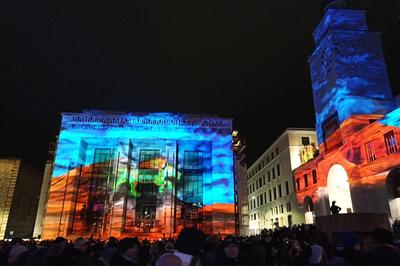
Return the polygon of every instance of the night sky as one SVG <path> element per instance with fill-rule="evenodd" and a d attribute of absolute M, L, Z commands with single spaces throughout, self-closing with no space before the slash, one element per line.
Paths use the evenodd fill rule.
<path fill-rule="evenodd" d="M 50 141 L 54 141 L 59 129 L 61 112 L 79 112 L 85 109 L 95 109 L 149 112 L 154 111 L 211 114 L 234 118 L 235 127 L 247 140 L 249 165 L 288 127 L 314 127 L 315 120 L 307 59 L 313 49 L 312 33 L 322 15 L 319 0 L 266 1 L 174 0 L 155 1 L 151 0 L 130 1 L 78 0 L 72 1 L 46 0 L 40 1 L 9 1 L 1 6 L 0 23 L 0 66 L 0 112 L 0 155 L 21 157 L 40 170 L 44 166 Z M 400 94 L 400 0 L 353 0 L 350 7 L 368 10 L 369 25 L 372 30 L 381 31 L 385 56 L 394 95 Z"/>

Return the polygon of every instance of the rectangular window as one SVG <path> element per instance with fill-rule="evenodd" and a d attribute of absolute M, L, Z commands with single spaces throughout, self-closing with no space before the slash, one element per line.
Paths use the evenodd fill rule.
<path fill-rule="evenodd" d="M 300 191 L 300 178 L 297 178 L 296 181 L 296 185 L 297 191 Z"/>
<path fill-rule="evenodd" d="M 280 166 L 278 163 L 277 168 L 277 176 L 280 176 Z"/>
<path fill-rule="evenodd" d="M 280 205 L 280 213 L 282 214 L 284 211 L 284 206 L 282 205 Z"/>
<path fill-rule="evenodd" d="M 273 191 L 269 190 L 269 202 L 273 201 L 272 200 L 272 192 Z"/>
<path fill-rule="evenodd" d="M 279 154 L 279 150 L 277 146 L 275 151 L 276 153 L 277 156 Z"/>
<path fill-rule="evenodd" d="M 259 196 L 257 196 L 257 207 L 261 206 L 260 205 Z"/>
<path fill-rule="evenodd" d="M 160 150 L 151 150 L 141 149 L 139 155 L 139 160 L 138 183 L 137 189 L 138 195 L 136 199 L 136 207 L 135 218 L 137 223 L 140 224 L 144 221 L 146 215 L 148 218 L 148 223 L 152 228 L 155 224 L 157 202 L 158 186 L 154 183 L 159 174 L 159 169 L 161 154 Z M 194 168 L 193 174 L 186 174 L 186 169 L 182 169 L 184 173 L 181 178 L 182 194 L 183 200 L 195 200 L 192 202 L 202 202 L 202 182 L 203 178 L 202 173 L 202 164 L 198 166 L 197 162 L 202 160 L 202 153 L 195 152 L 187 154 L 185 151 L 184 158 L 184 166 L 190 167 Z M 187 165 L 187 160 L 189 155 L 194 157 L 194 165 Z M 192 179 L 195 183 L 193 187 L 188 185 Z M 124 224 L 126 216 L 122 218 Z"/>
<path fill-rule="evenodd" d="M 392 154 L 396 152 L 397 152 L 397 145 L 395 136 L 393 131 L 390 131 L 384 135 L 385 144 L 387 152 L 388 155 Z"/>
<path fill-rule="evenodd" d="M 338 114 L 336 113 L 326 119 L 323 123 L 323 127 L 325 140 L 327 140 L 329 136 L 330 136 L 340 127 L 339 124 Z"/>
<path fill-rule="evenodd" d="M 275 213 L 278 214 L 279 214 L 278 207 L 277 205 L 275 208 Z"/>
<path fill-rule="evenodd" d="M 265 205 L 267 202 L 267 195 L 265 191 L 264 193 L 264 199 Z"/>
<path fill-rule="evenodd" d="M 276 187 L 273 188 L 274 200 L 278 199 L 277 198 L 277 194 Z"/>
<path fill-rule="evenodd" d="M 252 206 L 252 201 L 250 199 L 250 209 L 254 208 Z"/>
<path fill-rule="evenodd" d="M 306 174 L 305 173 L 304 178 L 305 187 L 308 187 L 308 175 Z"/>
<path fill-rule="evenodd" d="M 376 155 L 375 150 L 374 143 L 375 142 L 371 141 L 365 144 L 365 145 L 367 156 L 368 162 L 372 162 L 372 161 L 376 160 Z"/>
<path fill-rule="evenodd" d="M 263 176 L 263 184 L 264 186 L 266 182 L 265 177 L 265 173 Z"/>
<path fill-rule="evenodd" d="M 278 187 L 278 191 L 279 197 L 282 197 L 282 189 L 280 184 Z"/>
<path fill-rule="evenodd" d="M 317 182 L 317 172 L 314 168 L 314 170 L 312 170 L 313 184 L 316 184 Z"/>
<path fill-rule="evenodd" d="M 272 168 L 272 178 L 275 179 L 275 168 Z"/>
<path fill-rule="evenodd" d="M 323 123 L 322 126 L 323 130 L 324 138 L 325 149 L 328 151 L 335 147 L 342 145 L 342 141 L 340 129 L 340 126 L 337 112 L 328 117 Z"/>
<path fill-rule="evenodd" d="M 269 170 L 268 172 L 268 182 L 272 181 L 271 180 L 271 174 Z"/>
<path fill-rule="evenodd" d="M 308 146 L 310 144 L 310 140 L 309 137 L 301 137 L 302 141 L 302 145 L 304 146 Z"/>
<path fill-rule="evenodd" d="M 260 198 L 260 205 L 262 206 L 264 204 L 263 201 L 263 196 L 261 193 Z"/>
<path fill-rule="evenodd" d="M 289 193 L 289 182 L 287 181 L 286 180 L 285 185 L 286 195 L 290 194 Z"/>
<path fill-rule="evenodd" d="M 274 152 L 272 152 L 271 155 L 271 160 L 275 159 L 274 158 Z"/>
<path fill-rule="evenodd" d="M 288 225 L 290 228 L 293 224 L 292 215 L 288 215 Z"/>
<path fill-rule="evenodd" d="M 255 183 L 256 185 L 256 189 L 258 189 L 260 187 L 258 186 L 259 184 L 257 179 Z"/>
<path fill-rule="evenodd" d="M 255 184 L 253 182 L 252 186 L 252 190 L 254 193 L 255 189 Z"/>
<path fill-rule="evenodd" d="M 262 186 L 262 180 L 260 176 L 259 181 L 259 188 L 263 187 Z"/>
<path fill-rule="evenodd" d="M 287 206 L 287 212 L 290 212 L 291 210 L 291 204 L 292 203 L 288 202 L 286 208 Z"/>

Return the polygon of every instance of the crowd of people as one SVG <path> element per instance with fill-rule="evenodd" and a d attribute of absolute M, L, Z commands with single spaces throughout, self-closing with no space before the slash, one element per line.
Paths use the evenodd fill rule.
<path fill-rule="evenodd" d="M 263 230 L 259 235 L 248 237 L 241 237 L 227 236 L 223 238 L 218 235 L 205 235 L 199 230 L 192 228 L 185 228 L 176 239 L 161 239 L 157 241 L 140 240 L 136 238 L 125 238 L 118 240 L 112 237 L 106 241 L 78 238 L 72 243 L 61 237 L 51 241 L 24 241 L 17 237 L 11 241 L 0 242 L 0 266 L 123 266 L 127 265 L 156 266 L 187 266 L 191 265 L 222 266 L 228 265 L 271 266 L 311 266 L 315 265 L 338 266 L 357 266 L 361 265 L 400 266 L 400 254 L 399 247 L 391 231 L 381 229 L 377 229 L 373 232 L 360 237 L 356 234 L 348 233 L 328 237 L 314 226 L 310 225 L 302 225 L 288 228 L 278 228 L 274 230 Z"/>

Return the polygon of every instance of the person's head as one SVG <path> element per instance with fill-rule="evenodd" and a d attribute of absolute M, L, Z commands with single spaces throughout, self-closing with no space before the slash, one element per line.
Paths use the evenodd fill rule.
<path fill-rule="evenodd" d="M 182 262 L 181 262 L 180 258 L 172 254 L 165 254 L 158 259 L 156 263 L 156 266 L 182 266 Z"/>
<path fill-rule="evenodd" d="M 295 257 L 301 254 L 303 250 L 302 246 L 298 240 L 293 240 L 289 242 L 289 250 L 290 256 Z"/>
<path fill-rule="evenodd" d="M 332 206 L 335 206 L 336 202 L 337 201 L 332 201 Z"/>
<path fill-rule="evenodd" d="M 205 240 L 205 235 L 200 230 L 193 228 L 184 228 L 180 233 L 176 242 L 176 244 L 178 251 L 187 254 L 191 255 L 195 255 L 199 254 L 202 249 L 203 249 Z"/>
<path fill-rule="evenodd" d="M 167 241 L 164 246 L 165 251 L 168 252 L 173 252 L 175 248 L 173 243 L 171 241 Z"/>
<path fill-rule="evenodd" d="M 106 243 L 106 247 L 118 247 L 118 242 L 116 238 L 112 236 L 110 237 L 109 238 Z"/>
<path fill-rule="evenodd" d="M 59 250 L 60 253 L 67 247 L 68 243 L 66 239 L 62 237 L 57 237 L 53 243 L 53 246 L 57 247 L 53 250 Z"/>
<path fill-rule="evenodd" d="M 138 259 L 139 255 L 139 249 L 140 243 L 138 239 L 136 238 L 123 238 L 119 243 L 119 244 L 118 248 L 121 254 L 129 258 L 134 259 Z"/>
<path fill-rule="evenodd" d="M 62 237 L 58 237 L 54 240 L 54 244 L 67 244 L 68 243 L 66 239 Z"/>
<path fill-rule="evenodd" d="M 82 252 L 83 253 L 85 253 L 87 250 L 87 246 L 88 248 L 87 243 L 88 245 L 87 241 L 82 238 L 77 238 L 74 243 L 74 248 Z"/>
<path fill-rule="evenodd" d="M 223 244 L 224 254 L 229 258 L 234 259 L 238 257 L 239 255 L 239 247 L 237 241 L 235 237 L 228 235 L 230 236 L 225 237 L 224 241 L 223 239 Z"/>

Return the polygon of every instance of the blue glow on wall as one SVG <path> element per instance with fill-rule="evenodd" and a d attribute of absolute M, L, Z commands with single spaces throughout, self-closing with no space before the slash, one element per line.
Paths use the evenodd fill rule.
<path fill-rule="evenodd" d="M 184 151 L 191 151 L 201 152 L 203 157 L 203 200 L 202 204 L 207 205 L 223 203 L 234 203 L 234 184 L 232 142 L 232 120 L 214 117 L 211 118 L 167 113 L 160 113 L 138 114 L 134 113 L 112 114 L 101 112 L 85 112 L 80 114 L 74 113 L 64 113 L 58 143 L 53 174 L 53 178 L 59 177 L 81 166 L 89 166 L 93 164 L 95 150 L 101 148 L 112 148 L 112 158 L 119 156 L 119 178 L 123 179 L 130 174 L 132 184 L 138 177 L 139 154 L 141 149 L 156 149 L 160 151 L 160 156 L 165 170 L 162 175 L 175 174 L 175 169 L 168 169 L 167 162 L 173 162 L 172 156 L 178 156 L 179 160 L 178 164 L 179 172 L 183 166 Z M 132 165 L 129 171 L 127 166 L 129 159 Z M 166 182 L 163 175 L 160 182 Z M 132 150 L 128 149 L 132 144 Z"/>
<path fill-rule="evenodd" d="M 383 118 L 379 120 L 379 122 L 387 126 L 400 127 L 400 107 L 397 108 L 391 112 L 387 114 Z"/>
<path fill-rule="evenodd" d="M 316 115 L 316 124 L 319 144 L 325 142 L 322 126 L 328 117 L 337 112 L 340 124 L 352 115 L 363 114 L 384 114 L 392 110 L 395 106 L 392 95 L 381 46 L 379 33 L 368 31 L 365 15 L 364 11 L 340 9 L 329 9 L 314 33 L 316 48 L 309 60 Z"/>

